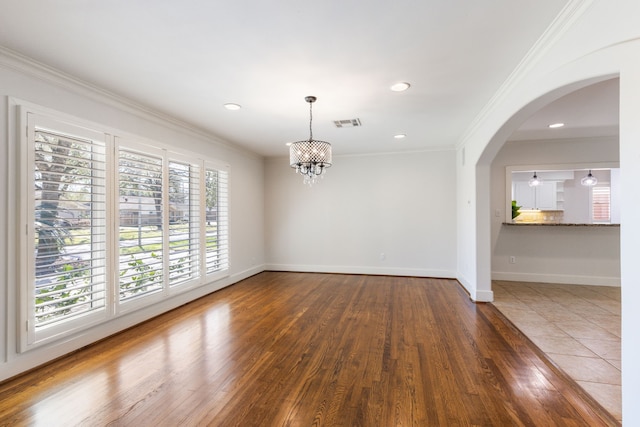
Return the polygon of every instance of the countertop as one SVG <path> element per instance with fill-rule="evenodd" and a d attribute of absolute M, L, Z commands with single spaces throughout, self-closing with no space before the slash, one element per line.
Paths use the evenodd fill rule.
<path fill-rule="evenodd" d="M 553 226 L 576 227 L 620 227 L 620 224 L 608 224 L 594 223 L 590 224 L 584 223 L 543 223 L 525 222 L 521 222 L 511 223 L 503 222 L 502 225 L 513 226 Z"/>

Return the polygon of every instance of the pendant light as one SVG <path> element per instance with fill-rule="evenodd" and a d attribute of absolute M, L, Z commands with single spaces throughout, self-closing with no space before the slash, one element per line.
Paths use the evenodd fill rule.
<path fill-rule="evenodd" d="M 542 184 L 542 180 L 540 180 L 537 176 L 537 172 L 534 171 L 533 177 L 528 181 L 528 185 L 531 187 L 533 187 L 538 186 Z"/>
<path fill-rule="evenodd" d="M 296 172 L 303 175 L 305 184 L 312 185 L 317 182 L 318 177 L 323 177 L 326 171 L 332 164 L 332 152 L 331 143 L 324 141 L 314 140 L 312 132 L 312 104 L 318 99 L 314 96 L 306 96 L 305 101 L 309 103 L 310 113 L 310 118 L 309 125 L 310 135 L 308 140 L 293 142 L 290 146 L 290 166 L 296 169 Z"/>
<path fill-rule="evenodd" d="M 588 175 L 582 178 L 580 183 L 584 186 L 594 186 L 596 185 L 598 181 L 596 177 L 592 175 L 592 171 L 590 169 Z"/>

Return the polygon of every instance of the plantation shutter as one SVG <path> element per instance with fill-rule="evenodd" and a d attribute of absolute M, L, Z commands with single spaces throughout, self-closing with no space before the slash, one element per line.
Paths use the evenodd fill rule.
<path fill-rule="evenodd" d="M 32 192 L 34 237 L 31 241 L 30 255 L 33 281 L 32 280 L 33 322 L 31 332 L 36 333 L 52 324 L 98 311 L 104 311 L 106 303 L 105 287 L 106 283 L 105 262 L 106 253 L 105 230 L 106 209 L 105 204 L 105 143 L 70 135 L 60 131 L 41 128 L 32 124 L 31 142 L 34 176 Z"/>
<path fill-rule="evenodd" d="M 610 222 L 610 186 L 596 186 L 592 188 L 592 216 L 593 222 Z"/>
<path fill-rule="evenodd" d="M 78 332 L 118 317 L 128 312 L 166 300 L 197 287 L 207 286 L 229 274 L 229 166 L 211 159 L 153 142 L 126 139 L 101 126 L 35 106 L 20 106 L 18 110 L 18 127 L 27 131 L 19 134 L 19 164 L 17 229 L 18 267 L 18 347 L 21 352 L 71 337 Z"/>
<path fill-rule="evenodd" d="M 169 281 L 170 286 L 178 285 L 199 277 L 199 250 L 200 218 L 200 172 L 201 168 L 197 165 L 175 161 L 169 161 L 169 201 L 171 232 L 170 230 Z"/>
<path fill-rule="evenodd" d="M 120 223 L 119 232 L 119 301 L 124 302 L 161 291 L 163 287 L 163 202 L 162 161 L 161 157 L 120 148 L 118 152 L 119 216 Z"/>
<path fill-rule="evenodd" d="M 205 255 L 206 273 L 210 274 L 228 269 L 229 263 L 228 234 L 228 171 L 209 167 L 207 167 L 205 174 L 206 204 L 206 250 Z"/>

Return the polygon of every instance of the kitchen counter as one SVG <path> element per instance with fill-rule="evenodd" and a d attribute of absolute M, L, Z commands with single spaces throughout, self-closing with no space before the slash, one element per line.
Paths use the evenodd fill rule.
<path fill-rule="evenodd" d="M 580 223 L 555 223 L 533 222 L 520 222 L 510 223 L 504 222 L 501 224 L 508 226 L 553 226 L 576 227 L 620 227 L 620 224 L 602 224 L 598 223 L 594 224 Z"/>

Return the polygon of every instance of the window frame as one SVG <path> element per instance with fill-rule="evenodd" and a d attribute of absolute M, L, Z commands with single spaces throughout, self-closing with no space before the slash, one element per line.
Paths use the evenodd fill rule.
<path fill-rule="evenodd" d="M 189 200 L 188 224 L 190 225 L 197 221 L 191 221 L 195 215 L 197 219 L 198 229 L 194 232 L 190 227 L 188 231 L 190 244 L 192 242 L 199 247 L 194 257 L 197 261 L 195 268 L 196 276 L 192 278 L 172 284 L 171 281 L 171 271 L 168 272 L 168 290 L 169 294 L 173 294 L 181 292 L 185 289 L 197 286 L 199 280 L 203 277 L 202 259 L 200 247 L 202 239 L 201 231 L 202 227 L 202 217 L 203 203 L 201 195 L 203 182 L 202 175 L 203 165 L 199 162 L 195 162 L 193 157 L 185 156 L 178 153 L 168 152 L 167 163 L 167 179 L 170 180 L 171 176 L 171 163 L 184 164 L 188 165 L 190 168 L 195 166 L 198 168 L 196 172 L 197 178 L 198 188 L 193 188 L 191 181 L 193 174 L 190 169 L 189 176 L 190 186 L 188 194 Z M 171 258 L 167 264 L 171 270 Z M 171 204 L 170 194 L 167 198 L 169 204 Z M 170 192 L 170 182 L 166 190 Z M 169 224 L 171 222 L 170 213 L 169 214 Z M 168 257 L 172 257 L 170 251 Z M 195 202 L 195 207 L 191 205 Z"/>
<path fill-rule="evenodd" d="M 32 248 L 31 244 L 36 234 L 35 225 L 35 198 L 27 196 L 33 194 L 35 185 L 35 151 L 31 145 L 35 140 L 36 128 L 81 139 L 94 140 L 104 142 L 106 151 L 110 141 L 110 135 L 81 126 L 63 119 L 55 119 L 48 115 L 30 109 L 20 108 L 20 127 L 21 133 L 24 137 L 19 145 L 20 157 L 20 194 L 22 194 L 20 221 L 19 230 L 25 230 L 24 234 L 20 232 L 20 254 L 24 255 L 21 262 L 21 279 L 18 292 L 21 304 L 20 317 L 20 325 L 25 325 L 25 329 L 19 329 L 26 332 L 20 334 L 21 350 L 53 341 L 68 335 L 106 321 L 109 316 L 110 294 L 105 288 L 105 309 L 51 324 L 44 329 L 37 330 L 35 323 L 35 285 L 36 281 L 34 263 L 28 262 L 35 259 L 35 254 L 29 254 Z M 105 211 L 109 212 L 109 199 L 105 200 Z M 109 244 L 108 240 L 105 243 L 105 254 L 107 257 Z M 106 169 L 110 168 L 108 157 L 105 159 Z M 108 239 L 108 232 L 104 237 Z"/>
<path fill-rule="evenodd" d="M 228 164 L 224 164 L 216 161 L 209 160 L 204 162 L 204 166 L 202 170 L 202 180 L 204 183 L 206 171 L 210 169 L 223 173 L 225 176 L 225 193 L 223 196 L 226 209 L 223 225 L 225 230 L 224 236 L 226 241 L 225 250 L 226 248 L 226 254 L 223 268 L 208 273 L 206 258 L 206 250 L 201 251 L 202 259 L 202 265 L 205 277 L 209 280 L 218 280 L 226 276 L 231 264 L 230 253 L 230 244 L 229 240 L 230 220 L 229 216 L 230 214 L 230 168 Z M 202 214 L 205 222 L 201 235 L 202 242 L 206 242 L 206 200 L 206 188 L 201 197 Z M 218 228 L 220 225 L 220 218 L 217 216 Z"/>
<path fill-rule="evenodd" d="M 174 284 L 170 283 L 170 214 L 169 171 L 171 162 L 189 165 L 189 169 L 198 167 L 197 188 L 192 188 L 191 180 L 196 181 L 190 171 L 188 224 L 197 224 L 198 230 L 197 235 L 189 231 L 189 238 L 197 245 L 206 240 L 205 187 L 204 173 L 208 166 L 226 172 L 228 181 L 230 167 L 227 163 L 165 145 L 67 115 L 40 106 L 18 101 L 15 106 L 17 112 L 18 138 L 18 216 L 16 220 L 20 237 L 17 241 L 19 277 L 17 288 L 19 307 L 17 311 L 19 329 L 18 350 L 21 353 L 70 336 L 123 315 L 161 302 L 174 296 L 205 285 L 229 276 L 229 261 L 223 269 L 207 275 L 204 250 L 197 249 L 197 269 L 193 270 L 192 277 Z M 36 191 L 35 186 L 35 149 L 33 145 L 36 128 L 50 131 L 57 135 L 104 143 L 105 162 L 103 179 L 106 186 L 104 200 L 105 219 L 102 228 L 104 235 L 104 288 L 105 306 L 98 310 L 52 323 L 44 327 L 35 325 L 35 281 L 36 269 L 34 248 Z M 128 301 L 120 301 L 119 294 L 120 251 L 118 238 L 120 233 L 119 190 L 119 151 L 121 147 L 162 159 L 162 221 L 161 234 L 163 243 L 161 288 L 150 295 Z M 226 251 L 229 255 L 228 217 L 229 212 L 227 183 L 226 192 Z"/>
<path fill-rule="evenodd" d="M 113 269 L 113 287 L 115 310 L 116 314 L 122 314 L 137 310 L 143 307 L 157 303 L 166 298 L 165 279 L 166 275 L 165 256 L 165 248 L 167 248 L 167 239 L 164 232 L 166 230 L 165 197 L 166 162 L 163 150 L 159 148 L 142 144 L 135 139 L 116 136 L 114 142 L 113 158 L 115 171 L 113 177 L 113 199 L 114 209 L 112 217 L 117 220 L 118 226 L 113 226 L 114 242 L 118 242 L 118 250 L 114 250 Z M 126 300 L 121 300 L 120 295 L 121 288 L 120 283 L 121 262 L 119 250 L 120 246 L 120 234 L 121 230 L 120 221 L 119 186 L 120 181 L 119 162 L 121 150 L 131 153 L 135 153 L 141 156 L 155 157 L 160 159 L 161 177 L 161 192 L 162 208 L 161 212 L 162 246 L 161 264 L 162 278 L 160 284 L 160 288 L 156 291 Z"/>

